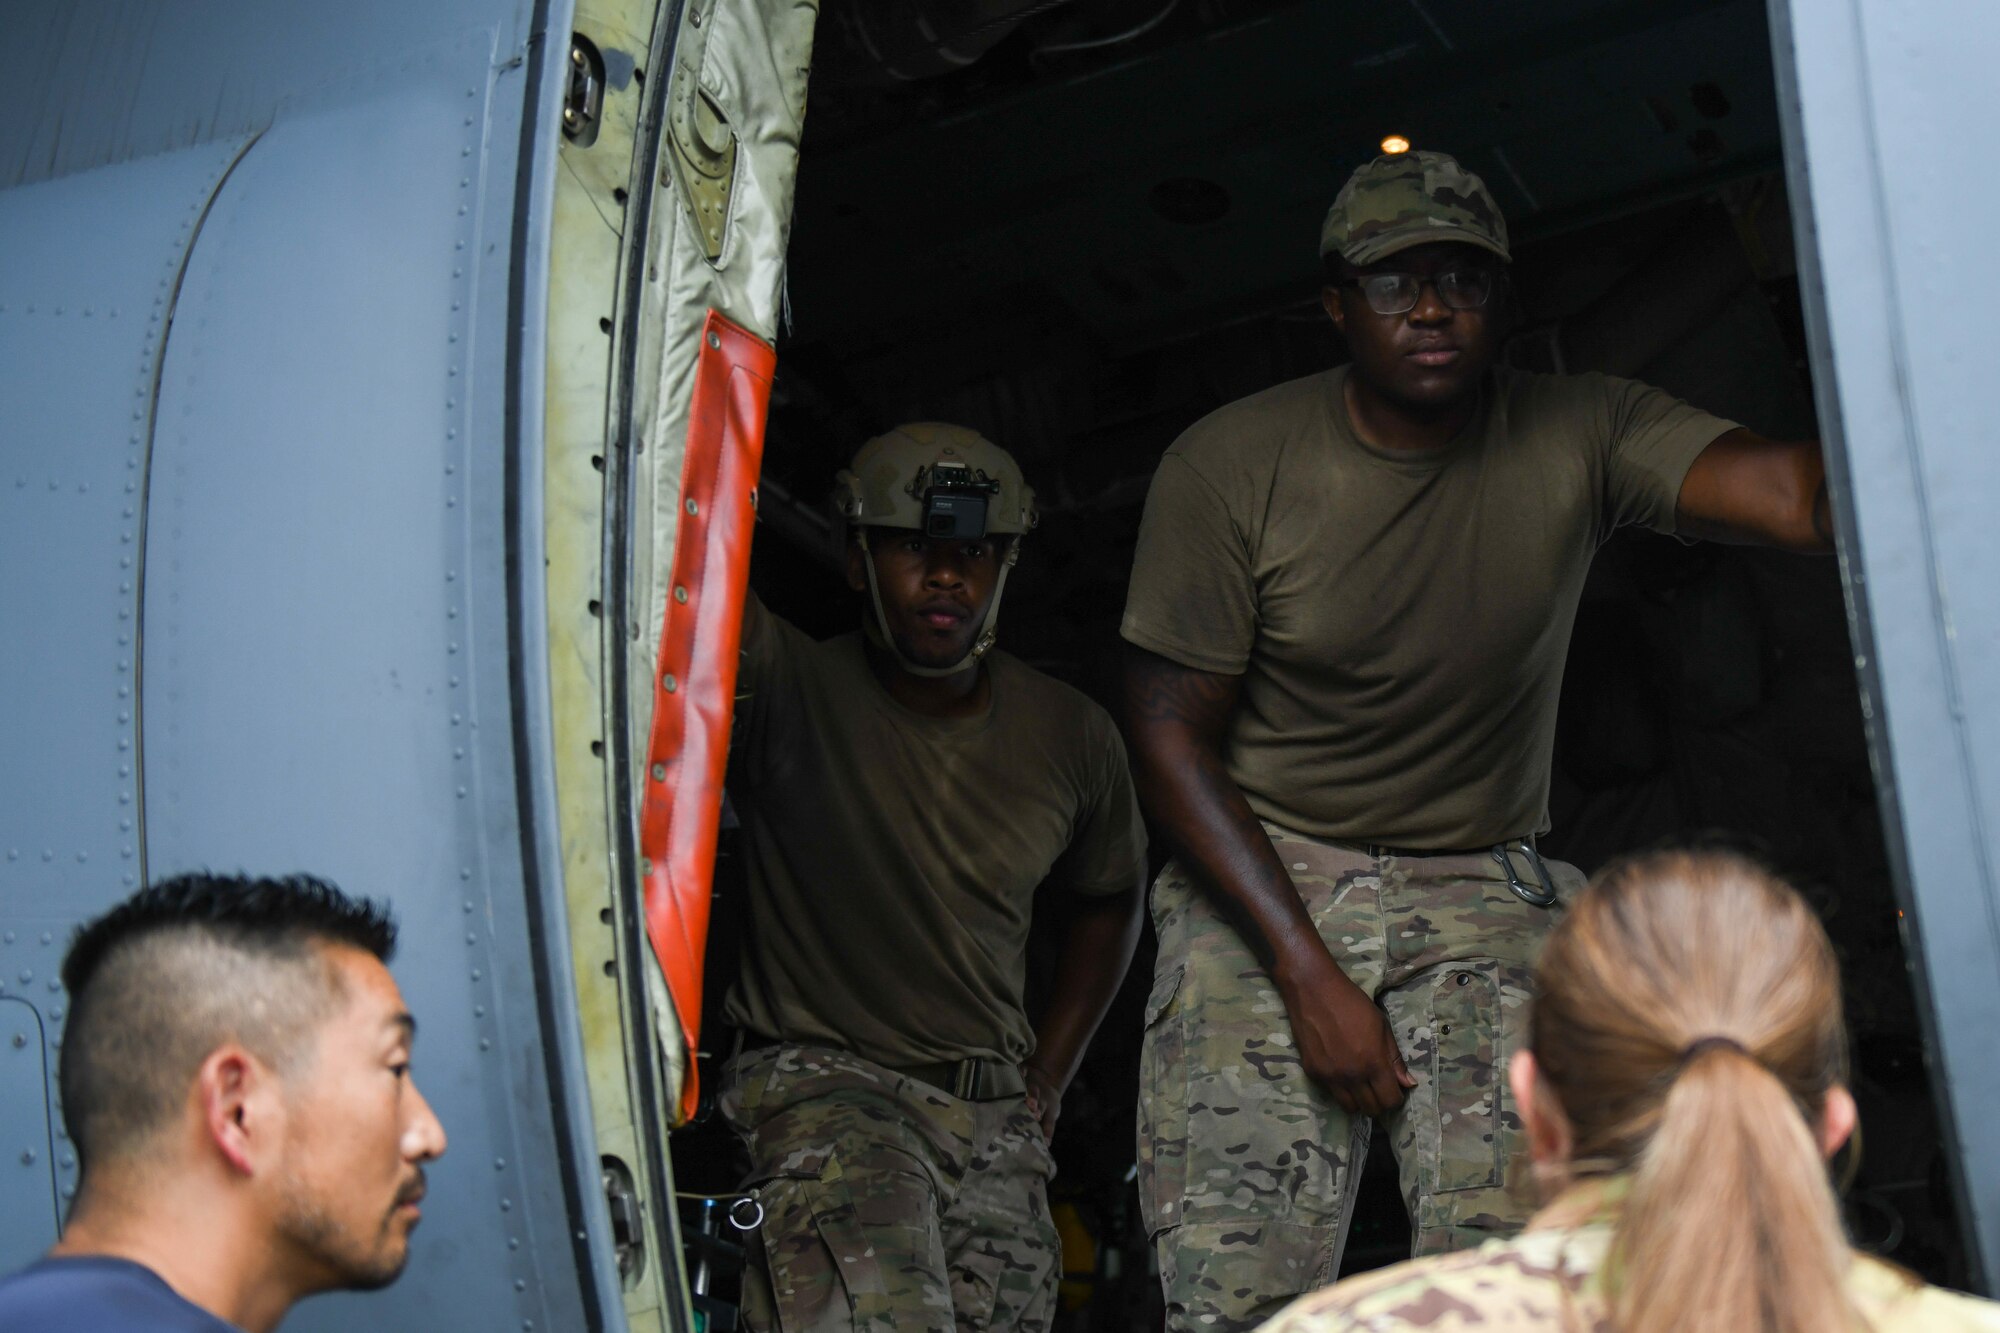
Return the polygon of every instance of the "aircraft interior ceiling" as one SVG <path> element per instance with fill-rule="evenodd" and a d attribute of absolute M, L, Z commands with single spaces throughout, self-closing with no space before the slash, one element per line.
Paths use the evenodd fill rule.
<path fill-rule="evenodd" d="M 1072 5 L 948 5 L 972 36 L 923 44 L 895 25 L 898 6 L 823 16 L 810 93 L 752 583 L 771 608 L 820 635 L 851 628 L 855 608 L 833 572 L 824 500 L 833 472 L 861 439 L 901 420 L 932 417 L 975 426 L 1018 454 L 1046 509 L 1006 596 L 1001 645 L 1110 703 L 1123 591 L 1145 488 L 1160 453 L 1186 425 L 1229 400 L 1346 359 L 1318 303 L 1318 224 L 1339 185 L 1388 133 L 1455 154 L 1481 173 L 1510 219 L 1517 254 L 1507 360 L 1524 368 L 1631 375 L 1779 439 L 1817 435 L 1762 0 L 1573 0 L 1529 6 L 1435 0 L 1399 4 L 1080 0 Z M 1753 843 L 1801 881 L 1823 913 L 1843 960 L 1867 1143 L 1847 1197 L 1859 1241 L 1939 1282 L 1966 1281 L 1863 731 L 1861 703 L 1836 562 L 1624 533 L 1601 551 L 1578 620 L 1565 686 L 1548 849 L 1591 870 L 1620 851 L 1695 832 Z M 1144 945 L 1063 1115 L 1056 1190 L 1142 1277 L 1081 1292 L 1068 1328 L 1137 1328 L 1155 1298 L 1126 1183 L 1149 945 Z M 1408 1236 L 1386 1160 L 1371 1170 L 1347 1259 L 1353 1268 L 1400 1258 Z M 677 1134 L 680 1178 L 726 1183 L 712 1123 Z M 712 943 L 711 992 L 727 984 L 735 929 L 725 910 Z M 726 846 L 718 884 L 725 909 L 733 870 Z"/>

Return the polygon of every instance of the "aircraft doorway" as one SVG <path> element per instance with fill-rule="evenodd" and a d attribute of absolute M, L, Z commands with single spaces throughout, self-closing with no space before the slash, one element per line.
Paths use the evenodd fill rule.
<path fill-rule="evenodd" d="M 924 38 L 886 7 L 824 14 L 815 57 L 750 583 L 771 611 L 821 637 L 854 628 L 859 608 L 836 571 L 825 495 L 858 442 L 903 419 L 944 419 L 975 427 L 1017 454 L 1045 509 L 1009 587 L 1001 644 L 1033 665 L 1111 704 L 1124 590 L 1145 490 L 1161 452 L 1183 428 L 1227 401 L 1345 360 L 1345 349 L 1318 305 L 1317 226 L 1339 183 L 1389 135 L 1455 154 L 1481 174 L 1507 213 L 1515 241 L 1511 365 L 1635 377 L 1776 439 L 1818 437 L 1765 5 L 1759 0 L 1573 0 L 1526 10 L 1455 0 L 1363 5 L 1245 0 L 1083 0 L 1067 5 L 982 6 L 959 30 Z M 1627 529 L 1600 550 L 1583 598 L 1565 676 L 1547 849 L 1589 871 L 1617 852 L 1700 833 L 1755 845 L 1808 891 L 1842 956 L 1867 1152 L 1848 1162 L 1848 1221 L 1857 1243 L 1947 1286 L 1975 1281 L 1957 1217 L 1870 761 L 1839 570 L 1833 560 L 1677 541 Z M 1152 1328 L 1159 1296 L 1131 1185 L 1138 1046 L 1152 959 L 1146 942 L 1069 1096 L 1057 1141 L 1056 1202 L 1069 1211 L 1062 1329 Z M 1408 1228 L 1386 1159 L 1370 1166 L 1345 1271 L 1402 1258 Z M 676 1133 L 676 1174 L 684 1190 L 719 1193 L 734 1185 L 726 1133 L 712 1120 Z M 724 832 L 706 1011 L 716 1016 L 734 965 L 736 870 Z M 703 1037 L 711 1068 L 730 1038 L 714 1020 Z"/>

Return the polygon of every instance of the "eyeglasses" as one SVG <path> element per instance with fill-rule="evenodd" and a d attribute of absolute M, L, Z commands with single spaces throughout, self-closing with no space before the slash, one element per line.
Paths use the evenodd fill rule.
<path fill-rule="evenodd" d="M 1414 274 L 1397 272 L 1378 272 L 1345 279 L 1338 285 L 1358 287 L 1371 310 L 1382 315 L 1403 314 L 1415 308 L 1425 283 L 1432 285 L 1446 306 L 1456 310 L 1477 309 L 1487 304 L 1495 285 L 1495 275 L 1492 270 L 1483 268 L 1449 269 L 1429 278 Z"/>

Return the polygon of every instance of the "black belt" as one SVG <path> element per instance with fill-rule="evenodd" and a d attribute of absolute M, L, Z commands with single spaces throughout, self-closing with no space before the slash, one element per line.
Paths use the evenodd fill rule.
<path fill-rule="evenodd" d="M 1450 849 L 1421 849 L 1345 839 L 1329 838 L 1327 842 L 1376 859 L 1391 858 L 1429 858 L 1455 856 L 1484 856 L 1492 851 L 1491 845 L 1468 848 Z"/>
<path fill-rule="evenodd" d="M 1429 858 L 1453 856 L 1490 856 L 1503 870 L 1507 886 L 1518 897 L 1531 905 L 1546 908 L 1554 905 L 1558 899 L 1553 879 L 1531 836 L 1523 836 L 1480 847 L 1453 849 L 1417 849 L 1339 839 L 1326 839 L 1332 843 L 1375 859 L 1394 858 Z M 1517 871 L 1514 858 L 1518 854 L 1526 860 L 1539 883 L 1530 883 Z"/>
<path fill-rule="evenodd" d="M 962 1100 L 988 1101 L 1020 1096 L 1025 1092 L 1026 1084 L 1018 1066 L 1005 1061 L 973 1057 L 955 1061 L 943 1061 L 901 1066 L 882 1065 L 878 1062 L 868 1061 L 893 1074 L 923 1083 Z M 743 1054 L 778 1045 L 824 1045 L 816 1042 L 794 1042 L 787 1039 L 771 1038 L 745 1031 L 739 1035 L 737 1054 Z M 844 1051 L 855 1059 L 866 1059 Z"/>
<path fill-rule="evenodd" d="M 976 1058 L 890 1068 L 892 1072 L 932 1086 L 962 1100 L 988 1101 L 1020 1096 L 1025 1092 L 1025 1081 L 1018 1066 L 1008 1062 Z"/>

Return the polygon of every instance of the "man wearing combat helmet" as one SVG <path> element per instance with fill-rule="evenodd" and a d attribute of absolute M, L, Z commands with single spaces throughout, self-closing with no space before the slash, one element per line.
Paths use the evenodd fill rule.
<path fill-rule="evenodd" d="M 1033 495 L 1010 455 L 967 428 L 919 422 L 868 441 L 838 479 L 836 501 L 849 528 L 847 578 L 864 600 L 862 631 L 817 643 L 752 602 L 746 617 L 729 783 L 743 824 L 749 886 L 748 931 L 725 1014 L 746 1036 L 725 1072 L 721 1108 L 753 1157 L 751 1180 L 766 1214 L 745 1281 L 745 1319 L 753 1329 L 1044 1329 L 1053 1317 L 1060 1253 L 1047 1203 L 1048 1145 L 1064 1090 L 1128 965 L 1140 921 L 1145 841 L 1122 744 L 1105 710 L 993 646 L 1003 588 L 1037 512 Z M 1065 888 L 1071 911 L 1050 1001 L 1037 1031 L 1023 1011 L 1025 955 L 1034 892 L 1046 879 Z"/>
<path fill-rule="evenodd" d="M 1351 364 L 1254 394 L 1200 420 L 1167 450 L 1149 492 L 1125 616 L 1127 716 L 1141 795 L 1177 853 L 1154 886 L 1152 908 L 1161 943 L 1143 1054 L 1139 1143 L 1142 1204 L 1159 1253 L 1170 1328 L 1245 1329 L 1336 1273 L 1372 1121 L 1391 1135 L 1418 1253 L 1459 1248 L 1517 1228 L 1532 1207 L 1517 1118 L 1499 1070 L 1519 1042 L 1530 961 L 1579 872 L 1541 858 L 1557 694 L 1580 591 L 1594 550 L 1619 525 L 1816 551 L 1831 543 L 1824 471 L 1816 443 L 1775 443 L 1630 380 L 1520 373 L 1494 365 L 1510 253 L 1505 221 L 1479 178 L 1442 153 L 1378 157 L 1342 188 L 1322 229 L 1323 304 L 1351 350 Z"/>

